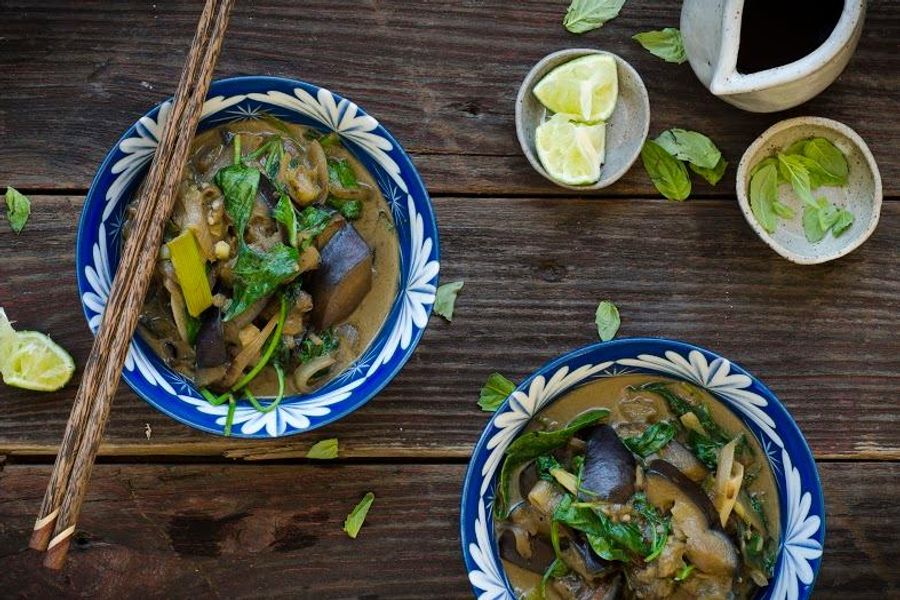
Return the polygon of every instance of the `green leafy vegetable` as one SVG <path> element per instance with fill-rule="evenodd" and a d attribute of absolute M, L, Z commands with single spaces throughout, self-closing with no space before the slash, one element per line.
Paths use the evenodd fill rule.
<path fill-rule="evenodd" d="M 842 152 L 831 142 L 824 138 L 814 138 L 804 143 L 802 151 L 803 155 L 815 162 L 827 175 L 822 184 L 826 185 L 844 186 L 848 183 L 849 167 L 846 159 Z"/>
<path fill-rule="evenodd" d="M 668 444 L 674 437 L 677 430 L 675 425 L 668 421 L 661 421 L 651 425 L 644 430 L 640 436 L 627 437 L 622 440 L 625 445 L 634 453 L 643 458 L 655 453 Z"/>
<path fill-rule="evenodd" d="M 358 180 L 356 175 L 350 162 L 344 159 L 329 157 L 327 163 L 329 178 L 330 183 L 337 185 L 345 189 L 351 189 L 359 187 Z"/>
<path fill-rule="evenodd" d="M 461 281 L 444 284 L 438 287 L 433 308 L 433 312 L 442 317 L 448 321 L 452 321 L 455 303 L 458 293 L 465 284 Z"/>
<path fill-rule="evenodd" d="M 498 515 L 507 516 L 510 481 L 512 474 L 518 467 L 567 443 L 578 431 L 593 425 L 606 418 L 609 414 L 608 409 L 595 409 L 584 413 L 575 418 L 565 427 L 551 431 L 531 431 L 521 436 L 512 442 L 506 450 L 506 456 L 501 471 L 495 502 L 495 510 Z"/>
<path fill-rule="evenodd" d="M 298 261 L 299 255 L 296 249 L 277 242 L 268 252 L 244 245 L 240 249 L 233 269 L 234 283 L 234 295 L 223 316 L 223 321 L 229 321 L 249 308 L 254 302 L 271 294 L 282 284 L 296 276 L 299 270 Z"/>
<path fill-rule="evenodd" d="M 256 410 L 261 413 L 268 413 L 274 411 L 283 399 L 285 394 L 285 378 L 284 371 L 279 362 L 275 361 L 273 367 L 276 373 L 278 382 L 278 392 L 274 400 L 267 405 L 262 405 L 255 397 L 249 389 L 244 390 L 247 399 Z M 276 340 L 277 338 L 272 338 Z"/>
<path fill-rule="evenodd" d="M 641 492 L 635 494 L 632 505 L 635 511 L 642 516 L 647 525 L 647 528 L 650 534 L 650 552 L 644 557 L 645 562 L 651 562 L 660 556 L 666 544 L 671 527 L 670 519 L 661 515 L 656 509 L 647 499 L 645 494 Z"/>
<path fill-rule="evenodd" d="M 627 562 L 634 556 L 646 556 L 650 554 L 650 547 L 645 542 L 639 526 L 632 522 L 614 522 L 606 515 L 587 504 L 576 503 L 571 495 L 566 495 L 557 507 L 553 516 L 554 520 L 584 533 L 593 550 L 603 559 Z"/>
<path fill-rule="evenodd" d="M 792 219 L 795 215 L 795 211 L 790 207 L 784 204 L 780 200 L 776 200 L 772 202 L 772 208 L 775 214 L 782 218 L 787 219 Z"/>
<path fill-rule="evenodd" d="M 668 62 L 680 64 L 684 63 L 687 59 L 680 30 L 676 28 L 667 27 L 661 30 L 646 31 L 635 35 L 631 38 L 637 41 L 647 50 L 652 54 Z"/>
<path fill-rule="evenodd" d="M 563 20 L 564 28 L 573 33 L 583 33 L 600 27 L 617 16 L 626 0 L 572 0 Z"/>
<path fill-rule="evenodd" d="M 806 204 L 812 204 L 814 201 L 811 192 L 811 185 L 808 171 L 802 158 L 795 155 L 786 155 L 780 152 L 777 156 L 779 173 L 781 177 L 791 185 L 796 195 Z"/>
<path fill-rule="evenodd" d="M 298 235 L 301 241 L 300 246 L 301 250 L 310 246 L 315 238 L 325 230 L 332 218 L 332 214 L 327 210 L 314 206 L 307 206 L 298 214 L 297 221 Z"/>
<path fill-rule="evenodd" d="M 724 446 L 724 443 L 715 441 L 694 431 L 688 431 L 687 446 L 696 457 L 710 470 L 715 471 L 717 467 L 719 450 Z"/>
<path fill-rule="evenodd" d="M 7 188 L 5 196 L 7 208 L 7 216 L 12 229 L 17 235 L 21 232 L 25 226 L 29 218 L 31 210 L 31 206 L 30 199 L 11 186 Z"/>
<path fill-rule="evenodd" d="M 674 579 L 674 580 L 679 582 L 684 581 L 688 578 L 695 568 L 695 565 L 691 564 L 686 564 L 678 570 Z"/>
<path fill-rule="evenodd" d="M 288 304 L 286 296 L 282 296 L 280 300 L 280 307 L 278 319 L 275 329 L 270 337 L 261 357 L 251 370 L 232 386 L 231 391 L 235 392 L 240 390 L 247 386 L 262 370 L 272 358 L 277 348 L 281 342 L 281 337 L 288 311 Z M 280 372 L 280 368 L 275 368 L 279 375 L 279 383 L 280 391 L 279 395 L 283 397 L 283 373 Z"/>
<path fill-rule="evenodd" d="M 317 334 L 318 341 L 309 336 L 305 337 L 298 347 L 297 355 L 300 363 L 304 364 L 309 362 L 316 358 L 329 355 L 336 350 L 339 345 L 340 339 L 331 328 Z"/>
<path fill-rule="evenodd" d="M 535 461 L 536 470 L 539 478 L 544 480 L 553 482 L 556 478 L 552 475 L 552 471 L 556 469 L 563 469 L 563 467 L 555 457 L 551 454 L 546 454 L 538 457 Z"/>
<path fill-rule="evenodd" d="M 855 219 L 854 215 L 844 208 L 838 210 L 838 216 L 835 222 L 832 226 L 832 233 L 835 237 L 839 236 L 847 230 L 854 223 Z"/>
<path fill-rule="evenodd" d="M 716 185 L 723 177 L 729 163 L 723 157 L 719 160 L 714 168 L 710 169 L 698 166 L 692 163 L 688 163 L 689 168 L 695 173 L 699 175 L 712 185 Z"/>
<path fill-rule="evenodd" d="M 478 404 L 484 412 L 495 412 L 506 398 L 515 390 L 516 386 L 514 383 L 499 373 L 493 372 L 488 378 L 485 384 L 481 389 Z"/>
<path fill-rule="evenodd" d="M 324 147 L 337 146 L 341 145 L 340 135 L 336 132 L 332 132 L 322 136 L 319 140 L 320 145 Z"/>
<path fill-rule="evenodd" d="M 665 131 L 656 138 L 656 143 L 670 154 L 676 158 L 706 169 L 714 169 L 722 158 L 721 153 L 712 141 L 706 136 L 698 132 L 677 128 L 673 128 Z"/>
<path fill-rule="evenodd" d="M 855 220 L 854 215 L 844 208 L 838 208 L 823 197 L 819 197 L 813 205 L 804 206 L 803 221 L 804 232 L 808 241 L 814 244 L 822 239 L 830 229 L 835 236 L 840 235 L 850 227 Z"/>
<path fill-rule="evenodd" d="M 680 201 L 684 200 L 690 195 L 691 183 L 687 169 L 684 164 L 655 142 L 647 139 L 641 151 L 641 156 L 644 167 L 658 191 L 668 199 Z"/>
<path fill-rule="evenodd" d="M 337 438 L 331 438 L 317 441 L 308 451 L 305 458 L 320 460 L 334 459 L 338 457 L 339 444 Z"/>
<path fill-rule="evenodd" d="M 774 203 L 778 202 L 777 189 L 778 174 L 774 164 L 768 164 L 753 175 L 751 179 L 749 193 L 751 210 L 759 223 L 767 232 L 774 233 L 777 223 Z"/>
<path fill-rule="evenodd" d="M 599 336 L 603 342 L 608 341 L 614 338 L 620 326 L 620 317 L 618 309 L 611 301 L 605 300 L 598 304 L 595 314 L 595 321 L 598 331 Z"/>
<path fill-rule="evenodd" d="M 359 532 L 374 501 L 375 497 L 372 492 L 368 492 L 347 517 L 344 523 L 343 530 L 351 538 L 355 539 Z"/>
<path fill-rule="evenodd" d="M 281 194 L 278 202 L 273 212 L 274 219 L 283 224 L 287 230 L 288 234 L 289 243 L 293 248 L 298 248 L 299 240 L 298 236 L 299 230 L 299 224 L 297 219 L 297 215 L 292 202 L 287 194 Z"/>
<path fill-rule="evenodd" d="M 355 220 L 359 218 L 362 210 L 362 203 L 360 200 L 352 199 L 344 199 L 333 196 L 329 196 L 327 200 L 327 204 L 338 210 L 347 220 Z"/>
<path fill-rule="evenodd" d="M 544 600 L 546 597 L 546 584 L 552 579 L 565 576 L 569 571 L 567 564 L 559 558 L 555 558 L 542 577 L 539 590 L 540 590 L 540 600 Z"/>
<path fill-rule="evenodd" d="M 242 164 L 235 164 L 224 167 L 218 171 L 214 178 L 215 183 L 223 193 L 225 210 L 234 225 L 238 240 L 243 245 L 243 235 L 250 218 L 258 188 L 261 173 L 255 168 L 246 166 Z"/>

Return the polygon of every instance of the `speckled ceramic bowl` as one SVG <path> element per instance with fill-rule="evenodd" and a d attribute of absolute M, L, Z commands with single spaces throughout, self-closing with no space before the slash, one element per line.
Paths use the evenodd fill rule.
<path fill-rule="evenodd" d="M 648 134 L 650 117 L 649 97 L 641 77 L 631 65 L 615 54 L 593 49 L 568 49 L 549 54 L 536 64 L 526 76 L 517 95 L 516 106 L 516 126 L 518 139 L 523 151 L 533 168 L 543 176 L 557 185 L 574 190 L 595 190 L 609 186 L 625 174 L 637 158 Z M 614 111 L 607 122 L 606 141 L 606 157 L 597 182 L 586 185 L 569 185 L 555 180 L 543 167 L 537 155 L 535 145 L 535 130 L 545 119 L 547 110 L 532 93 L 534 86 L 547 74 L 555 68 L 567 62 L 591 54 L 605 54 L 613 57 L 617 63 L 618 86 L 618 97 Z"/>
<path fill-rule="evenodd" d="M 842 123 L 821 117 L 800 117 L 782 121 L 772 126 L 756 139 L 745 152 L 739 163 L 736 178 L 737 195 L 741 209 L 747 221 L 760 238 L 780 255 L 797 264 L 818 264 L 844 256 L 858 247 L 872 234 L 878 223 L 882 201 L 882 183 L 877 165 L 867 145 L 857 133 Z M 788 184 L 779 185 L 779 198 L 798 213 L 794 220 L 779 219 L 776 231 L 771 235 L 758 223 L 750 208 L 748 189 L 751 171 L 756 164 L 798 140 L 812 137 L 822 137 L 834 143 L 846 156 L 849 166 L 849 184 L 844 187 L 820 187 L 812 192 L 815 197 L 823 196 L 836 205 L 850 210 L 856 216 L 853 225 L 840 236 L 834 237 L 830 232 L 819 242 L 811 243 L 806 239 L 802 224 L 802 203 Z"/>

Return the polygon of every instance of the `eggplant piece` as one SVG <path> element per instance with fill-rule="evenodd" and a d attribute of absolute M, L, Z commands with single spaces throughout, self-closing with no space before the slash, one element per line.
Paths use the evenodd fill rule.
<path fill-rule="evenodd" d="M 671 440 L 668 444 L 659 450 L 655 458 L 660 458 L 674 466 L 694 482 L 699 483 L 705 479 L 709 473 L 705 466 L 683 445 L 675 440 Z"/>
<path fill-rule="evenodd" d="M 616 568 L 613 563 L 598 557 L 581 533 L 576 533 L 571 537 L 566 537 L 561 541 L 563 561 L 574 571 L 587 581 L 592 582 L 608 575 Z"/>
<path fill-rule="evenodd" d="M 372 271 L 373 261 L 371 249 L 351 224 L 345 224 L 329 241 L 322 249 L 320 265 L 311 279 L 311 289 L 314 305 L 311 315 L 312 321 L 317 330 L 323 330 L 343 320 L 353 312 L 372 287 Z"/>
<path fill-rule="evenodd" d="M 690 563 L 694 564 L 706 574 L 733 576 L 737 570 L 739 561 L 736 547 L 729 537 L 718 527 L 718 515 L 713 504 L 701 488 L 668 462 L 659 459 L 651 462 L 648 466 L 646 474 L 646 492 L 648 500 L 661 511 L 671 511 L 675 525 L 683 531 L 687 539 L 685 553 Z"/>
<path fill-rule="evenodd" d="M 604 424 L 593 428 L 587 442 L 579 499 L 586 500 L 598 499 L 623 504 L 635 493 L 636 463 L 633 455 L 621 441 L 612 427 Z"/>
<path fill-rule="evenodd" d="M 199 369 L 207 369 L 220 366 L 226 363 L 228 359 L 227 349 L 224 336 L 224 330 L 221 318 L 221 313 L 218 307 L 210 307 L 201 314 L 201 323 L 196 338 L 196 364 Z"/>
<path fill-rule="evenodd" d="M 331 239 L 338 231 L 346 225 L 347 221 L 340 213 L 335 211 L 325 228 L 315 239 L 315 245 L 317 249 L 321 250 Z"/>
<path fill-rule="evenodd" d="M 516 543 L 515 533 L 508 528 L 500 536 L 498 542 L 501 558 L 515 565 L 532 572 L 543 575 L 555 559 L 554 549 L 548 540 L 541 537 L 530 537 L 531 557 L 526 557 L 519 553 Z"/>

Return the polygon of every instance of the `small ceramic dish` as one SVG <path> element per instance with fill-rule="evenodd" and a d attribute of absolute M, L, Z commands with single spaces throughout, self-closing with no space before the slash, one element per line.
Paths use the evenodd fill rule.
<path fill-rule="evenodd" d="M 860 246 L 874 231 L 879 220 L 882 201 L 882 183 L 877 165 L 867 145 L 857 133 L 842 123 L 821 117 L 798 117 L 776 123 L 759 136 L 747 149 L 739 162 L 736 178 L 737 195 L 741 209 L 747 221 L 760 238 L 781 256 L 797 264 L 818 264 L 842 257 Z M 849 167 L 849 184 L 844 187 L 821 187 L 812 191 L 815 197 L 823 196 L 837 206 L 849 209 L 855 216 L 853 226 L 836 238 L 830 232 L 818 243 L 810 243 L 805 236 L 801 219 L 803 204 L 788 184 L 779 185 L 779 199 L 796 211 L 797 215 L 794 219 L 779 219 L 775 234 L 770 234 L 758 223 L 750 207 L 748 189 L 751 170 L 762 160 L 784 149 L 794 142 L 811 137 L 821 137 L 830 141 L 846 156 Z"/>
<path fill-rule="evenodd" d="M 407 154 L 386 129 L 354 103 L 327 90 L 305 82 L 276 77 L 252 76 L 213 81 L 204 105 L 198 132 L 229 122 L 260 118 L 265 115 L 340 135 L 346 148 L 371 172 L 392 212 L 400 250 L 400 278 L 394 302 L 378 334 L 359 358 L 333 380 L 309 394 L 287 396 L 276 409 L 264 414 L 246 403 L 240 403 L 235 412 L 232 431 L 233 437 L 270 438 L 300 433 L 326 425 L 349 414 L 370 400 L 395 376 L 411 356 L 424 331 L 435 296 L 439 267 L 438 231 L 431 203 L 422 181 Z M 128 129 L 108 153 L 95 176 L 85 202 L 78 229 L 76 248 L 77 284 L 84 314 L 93 333 L 98 329 L 121 254 L 121 235 L 126 207 L 144 177 L 171 107 L 171 98 L 153 108 Z M 132 342 L 123 371 L 125 382 L 152 406 L 184 424 L 209 433 L 223 434 L 228 405 L 212 406 L 186 377 L 170 369 L 137 334 Z"/>
<path fill-rule="evenodd" d="M 609 186 L 625 174 L 638 157 L 649 130 L 650 112 L 648 93 L 640 76 L 632 66 L 617 55 L 604 51 L 589 49 L 566 49 L 549 54 L 537 63 L 526 76 L 517 95 L 515 117 L 518 140 L 526 157 L 537 172 L 557 185 L 565 188 L 579 191 L 600 189 Z M 535 142 L 535 130 L 546 118 L 547 110 L 532 93 L 534 86 L 553 69 L 567 62 L 591 54 L 603 54 L 613 57 L 617 63 L 618 86 L 618 96 L 615 108 L 607 124 L 605 149 L 606 154 L 598 182 L 586 185 L 569 185 L 558 181 L 549 175 L 542 165 L 536 153 Z"/>
<path fill-rule="evenodd" d="M 824 498 L 813 455 L 796 423 L 771 390 L 741 367 L 708 350 L 678 341 L 655 338 L 625 338 L 583 347 L 553 360 L 522 381 L 495 413 L 485 428 L 473 452 L 466 475 L 461 502 L 460 531 L 463 556 L 469 579 L 476 597 L 482 600 L 515 600 L 516 596 L 506 576 L 494 534 L 493 509 L 497 476 L 507 447 L 542 409 L 571 390 L 598 379 L 626 374 L 648 374 L 683 380 L 707 390 L 732 412 L 757 439 L 770 465 L 777 486 L 780 517 L 779 547 L 773 577 L 768 585 L 757 594 L 756 600 L 806 600 L 810 597 L 821 561 L 825 537 L 825 515 Z"/>

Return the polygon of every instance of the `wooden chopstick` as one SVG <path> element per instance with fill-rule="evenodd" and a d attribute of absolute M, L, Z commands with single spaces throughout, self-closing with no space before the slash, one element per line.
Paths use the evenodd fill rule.
<path fill-rule="evenodd" d="M 31 547 L 48 548 L 44 565 L 55 570 L 62 567 L 86 492 L 92 468 L 109 413 L 111 404 L 151 277 L 166 222 L 173 207 L 178 187 L 220 50 L 233 0 L 207 0 L 175 96 L 174 102 L 145 185 L 102 320 L 85 371 L 35 529 Z"/>

